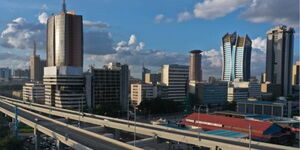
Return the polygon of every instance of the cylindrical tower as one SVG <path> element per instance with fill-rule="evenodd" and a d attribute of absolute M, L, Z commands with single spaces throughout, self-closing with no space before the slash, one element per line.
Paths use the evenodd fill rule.
<path fill-rule="evenodd" d="M 202 73 L 201 62 L 201 58 L 202 54 L 201 56 L 202 51 L 200 50 L 193 50 L 191 51 L 190 52 L 190 57 L 189 74 L 189 81 L 193 81 L 198 82 L 202 81 Z"/>

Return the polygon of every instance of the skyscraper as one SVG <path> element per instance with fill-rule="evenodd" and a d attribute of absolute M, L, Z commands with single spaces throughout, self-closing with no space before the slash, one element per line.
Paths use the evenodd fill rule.
<path fill-rule="evenodd" d="M 61 13 L 49 17 L 47 24 L 47 66 L 64 66 L 83 67 L 83 29 L 82 16 L 76 15 L 74 11 L 67 12 L 65 3 L 63 1 L 63 8 Z"/>
<path fill-rule="evenodd" d="M 73 109 L 77 109 L 81 110 L 85 104 L 85 95 L 84 78 L 82 69 L 83 65 L 83 37 L 82 16 L 77 15 L 73 12 L 66 12 L 66 6 L 65 1 L 63 1 L 63 7 L 62 12 L 59 13 L 50 17 L 47 22 L 47 67 L 44 68 L 44 77 L 43 79 L 45 87 L 45 104 L 61 108 Z"/>
<path fill-rule="evenodd" d="M 266 66 L 266 80 L 272 83 L 272 84 L 276 84 L 281 86 L 282 95 L 285 96 L 289 95 L 291 92 L 292 69 L 293 55 L 293 51 L 294 29 L 292 28 L 288 28 L 285 26 L 277 26 L 267 32 L 267 47 Z"/>
<path fill-rule="evenodd" d="M 201 58 L 202 54 L 201 56 L 202 51 L 200 50 L 192 50 L 190 53 L 190 57 L 189 74 L 189 81 L 191 81 L 200 82 L 202 79 L 202 73 L 201 62 Z"/>
<path fill-rule="evenodd" d="M 251 48 L 252 50 L 251 44 L 252 44 L 251 40 L 248 36 L 242 37 L 238 36 L 236 32 L 232 33 L 234 34 L 228 34 L 224 35 L 222 39 L 223 49 L 223 61 L 222 80 L 227 81 L 232 81 L 237 78 L 239 78 L 244 81 L 248 81 L 250 78 L 250 72 L 251 52 Z"/>
<path fill-rule="evenodd" d="M 36 55 L 36 41 L 34 41 L 34 45 L 33 54 L 30 58 L 30 80 L 35 81 L 41 81 L 43 80 L 44 68 L 45 66 L 46 68 L 46 62 L 45 60 L 41 60 L 40 56 L 38 55 Z"/>

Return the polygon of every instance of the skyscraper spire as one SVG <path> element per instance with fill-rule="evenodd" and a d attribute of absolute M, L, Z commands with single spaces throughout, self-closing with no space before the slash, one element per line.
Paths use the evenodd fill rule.
<path fill-rule="evenodd" d="M 36 56 L 36 40 L 34 40 L 34 47 L 33 52 L 33 56 Z"/>
<path fill-rule="evenodd" d="M 65 0 L 62 0 L 62 12 L 66 12 L 66 4 Z"/>

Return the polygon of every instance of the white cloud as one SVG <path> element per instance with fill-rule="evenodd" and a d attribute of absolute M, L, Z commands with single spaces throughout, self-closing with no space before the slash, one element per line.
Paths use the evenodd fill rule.
<path fill-rule="evenodd" d="M 21 56 L 19 55 L 14 54 L 9 52 L 1 52 L 0 55 L 0 67 L 8 67 L 14 69 L 21 69 L 28 68 L 29 66 L 29 55 L 26 54 Z"/>
<path fill-rule="evenodd" d="M 241 17 L 246 19 L 252 22 L 256 23 L 269 22 L 275 25 L 282 24 L 294 27 L 299 28 L 299 0 L 253 0 L 252 3 L 248 9 L 241 14 Z"/>
<path fill-rule="evenodd" d="M 47 24 L 48 14 L 46 12 L 42 12 L 44 13 L 41 13 L 38 17 L 39 22 L 42 24 Z"/>
<path fill-rule="evenodd" d="M 178 14 L 178 16 L 177 21 L 180 22 L 186 21 L 192 19 L 193 17 L 193 15 L 186 11 L 184 12 L 182 12 Z"/>
<path fill-rule="evenodd" d="M 136 43 L 137 39 L 135 35 L 133 33 L 130 37 L 129 42 L 128 40 L 128 45 L 132 45 Z"/>
<path fill-rule="evenodd" d="M 45 27 L 43 24 L 37 23 L 39 24 L 27 22 L 25 18 L 20 17 L 7 24 L 7 28 L 2 31 L 1 36 L 1 44 L 3 47 L 15 49 L 32 49 L 33 47 L 33 41 L 37 39 L 37 45 L 39 49 L 44 48 L 45 43 Z"/>
<path fill-rule="evenodd" d="M 156 15 L 154 19 L 155 23 L 159 23 L 163 20 L 165 16 L 163 14 L 160 14 Z"/>
<path fill-rule="evenodd" d="M 250 2 L 247 0 L 205 0 L 202 2 L 200 2 L 195 5 L 194 12 L 194 16 L 197 18 L 209 19 L 213 19 L 217 18 L 222 17 L 248 4 Z"/>
<path fill-rule="evenodd" d="M 267 40 L 260 37 L 258 37 L 253 40 L 252 41 L 252 48 L 254 49 L 258 49 L 265 53 L 266 52 L 266 48 Z"/>
<path fill-rule="evenodd" d="M 111 27 L 107 24 L 100 21 L 92 21 L 84 20 L 83 23 L 84 26 L 87 27 L 98 29 L 106 29 Z"/>
<path fill-rule="evenodd" d="M 137 38 L 133 33 L 130 37 L 128 42 L 124 41 L 122 41 L 118 42 L 115 48 L 116 51 L 139 51 L 143 49 L 144 49 L 145 43 L 143 42 L 139 42 L 138 44 Z"/>

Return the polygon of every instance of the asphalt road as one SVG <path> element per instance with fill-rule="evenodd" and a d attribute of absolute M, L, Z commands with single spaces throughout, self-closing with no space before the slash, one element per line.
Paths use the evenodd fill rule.
<path fill-rule="evenodd" d="M 64 135 L 68 138 L 73 140 L 86 146 L 93 149 L 110 150 L 120 150 L 124 149 L 124 148 L 99 139 L 95 137 L 89 135 L 70 128 L 56 123 L 49 120 L 46 120 L 37 116 L 33 115 L 19 109 L 19 116 L 23 117 L 33 122 L 35 122 L 35 118 L 36 118 L 40 121 L 37 122 L 37 124 L 47 128 L 59 134 Z M 0 102 L 0 107 L 4 108 L 9 111 L 14 113 L 15 112 L 15 108 L 6 104 Z"/>

